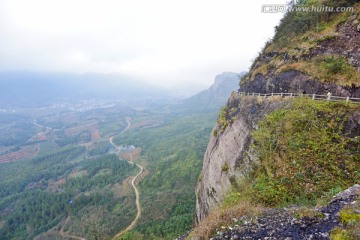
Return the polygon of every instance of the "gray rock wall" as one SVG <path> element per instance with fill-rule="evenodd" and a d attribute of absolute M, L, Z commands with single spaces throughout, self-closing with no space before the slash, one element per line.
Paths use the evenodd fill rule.
<path fill-rule="evenodd" d="M 236 114 L 234 122 L 227 127 L 224 132 L 211 137 L 204 157 L 203 166 L 203 170 L 196 188 L 197 199 L 196 206 L 196 222 L 198 223 L 202 220 L 214 209 L 218 207 L 227 195 L 235 181 L 238 182 L 249 174 L 257 163 L 257 158 L 251 147 L 252 141 L 251 132 L 257 128 L 259 121 L 263 119 L 266 114 L 286 104 L 286 101 L 277 101 L 273 99 L 260 99 L 256 97 L 239 98 L 237 94 L 233 94 L 228 103 L 228 112 L 232 109 L 237 109 L 238 113 Z M 214 128 L 219 132 L 219 125 Z"/>

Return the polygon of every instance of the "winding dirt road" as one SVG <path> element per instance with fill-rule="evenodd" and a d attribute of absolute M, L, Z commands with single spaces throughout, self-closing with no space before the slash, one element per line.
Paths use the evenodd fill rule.
<path fill-rule="evenodd" d="M 135 218 L 128 227 L 115 235 L 112 239 L 115 239 L 119 237 L 125 233 L 132 230 L 136 225 L 141 216 L 140 194 L 140 193 L 138 189 L 135 184 L 136 179 L 142 174 L 144 169 L 141 165 L 134 163 L 132 157 L 130 162 L 129 160 L 128 163 L 135 165 L 140 169 L 139 173 L 133 178 L 131 183 L 136 195 L 136 202 L 137 214 Z M 84 238 L 72 235 L 64 231 L 64 228 L 70 219 L 69 215 L 65 220 L 63 226 L 60 231 L 60 235 L 63 237 L 78 240 L 87 240 Z M 113 140 L 113 136 L 109 138 L 109 142 L 113 145 L 112 146 L 118 150 L 115 154 L 120 154 L 121 148 L 114 143 Z M 131 125 L 130 120 L 126 118 L 126 121 L 128 125 L 121 133 L 123 133 L 129 129 Z"/>
<path fill-rule="evenodd" d="M 141 216 L 140 194 L 140 193 L 138 189 L 135 184 L 136 179 L 141 175 L 144 169 L 142 165 L 137 164 L 132 161 L 134 159 L 130 159 L 132 160 L 127 162 L 129 163 L 135 165 L 140 169 L 139 173 L 133 178 L 131 183 L 133 188 L 135 192 L 136 198 L 136 202 L 137 214 L 135 218 L 127 228 L 122 231 L 116 234 L 113 238 L 114 239 L 115 239 L 119 237 L 125 233 L 133 229 L 136 225 Z M 118 154 L 121 150 L 121 148 L 114 143 L 113 140 L 113 136 L 109 138 L 110 143 L 118 150 L 116 154 Z M 126 121 L 128 125 L 121 133 L 123 133 L 129 129 L 131 125 L 129 118 L 128 120 L 127 118 Z"/>

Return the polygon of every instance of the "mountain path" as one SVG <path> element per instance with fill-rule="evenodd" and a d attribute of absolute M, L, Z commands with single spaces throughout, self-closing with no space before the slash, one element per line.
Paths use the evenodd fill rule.
<path fill-rule="evenodd" d="M 141 165 L 134 163 L 132 157 L 131 157 L 130 161 L 126 161 L 129 163 L 137 166 L 140 170 L 138 174 L 133 178 L 131 183 L 136 195 L 136 202 L 137 214 L 135 218 L 126 229 L 125 229 L 118 233 L 112 238 L 115 239 L 119 237 L 125 233 L 133 229 L 136 225 L 141 216 L 140 194 L 140 193 L 138 189 L 135 184 L 136 179 L 142 174 L 144 169 Z M 65 225 L 69 222 L 70 218 L 70 216 L 66 217 L 63 225 L 61 229 L 60 230 L 60 235 L 65 238 L 68 238 L 78 240 L 87 240 L 84 238 L 72 235 L 64 231 L 64 229 Z M 115 136 L 109 137 L 109 141 L 113 147 L 114 147 L 118 150 L 115 154 L 119 154 L 121 150 L 119 146 L 117 146 L 113 141 L 113 137 Z M 126 132 L 131 126 L 130 120 L 126 118 L 126 121 L 128 125 L 127 126 L 120 134 Z"/>
<path fill-rule="evenodd" d="M 140 169 L 139 173 L 133 178 L 131 183 L 133 188 L 135 192 L 136 198 L 136 202 L 137 214 L 135 218 L 128 227 L 115 235 L 113 238 L 114 239 L 118 238 L 119 237 L 125 233 L 133 229 L 136 225 L 141 216 L 140 194 L 140 193 L 138 189 L 135 184 L 136 179 L 142 174 L 144 169 L 141 165 L 134 163 L 132 157 L 131 157 L 130 161 L 127 162 L 134 165 L 135 165 Z M 113 136 L 109 138 L 109 140 L 112 146 L 113 146 L 118 150 L 116 154 L 120 154 L 119 153 L 121 149 L 113 142 L 113 137 L 115 136 Z M 131 126 L 130 120 L 128 119 L 126 119 L 126 121 L 128 125 L 120 134 L 126 132 Z"/>

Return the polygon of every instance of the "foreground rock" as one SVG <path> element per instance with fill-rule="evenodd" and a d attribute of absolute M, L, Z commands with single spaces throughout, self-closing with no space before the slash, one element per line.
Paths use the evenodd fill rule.
<path fill-rule="evenodd" d="M 360 184 L 355 186 L 337 195 L 330 201 L 328 205 L 318 209 L 290 208 L 292 209 L 270 209 L 256 219 L 250 219 L 240 218 L 234 226 L 223 227 L 212 240 L 225 239 L 282 239 L 286 240 L 305 239 L 330 239 L 330 232 L 336 227 L 341 227 L 343 226 L 338 213 L 346 206 L 351 208 L 353 206 L 353 212 L 360 214 L 359 209 Z"/>

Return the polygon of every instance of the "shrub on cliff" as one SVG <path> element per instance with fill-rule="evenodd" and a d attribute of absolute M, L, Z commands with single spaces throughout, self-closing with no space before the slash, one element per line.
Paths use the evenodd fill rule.
<path fill-rule="evenodd" d="M 336 103 L 321 101 L 314 101 L 307 99 L 295 99 L 292 105 L 273 112 L 260 124 L 258 131 L 253 132 L 255 147 L 259 154 L 260 164 L 256 172 L 252 187 L 254 199 L 268 205 L 277 205 L 302 202 L 315 203 L 316 199 L 320 198 L 333 189 L 346 188 L 360 181 L 360 137 L 350 138 L 347 134 L 347 124 L 349 116 L 355 111 L 360 111 L 360 106 L 346 106 L 342 103 Z"/>

